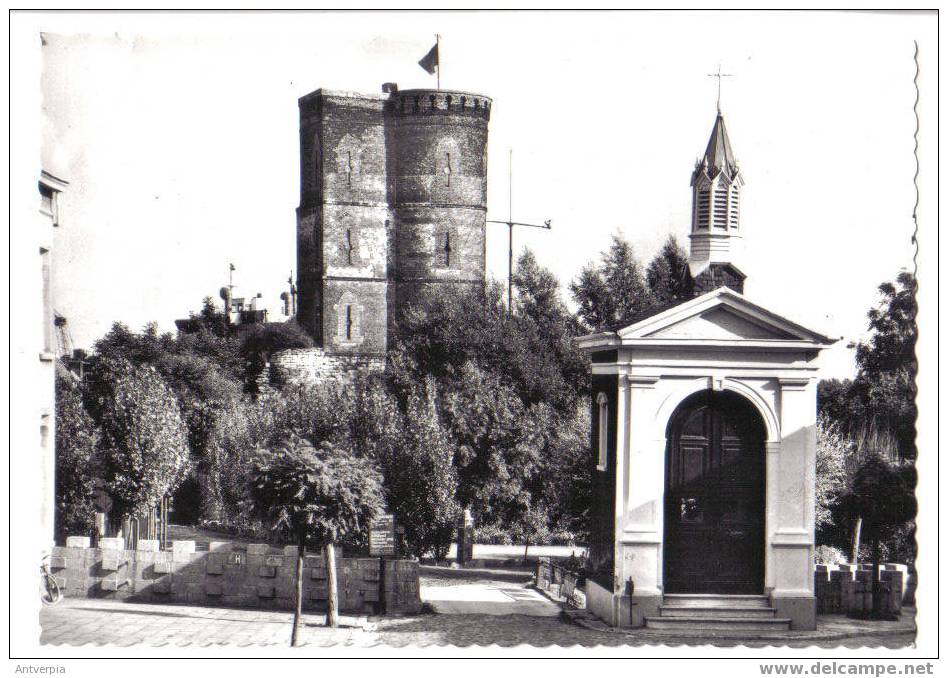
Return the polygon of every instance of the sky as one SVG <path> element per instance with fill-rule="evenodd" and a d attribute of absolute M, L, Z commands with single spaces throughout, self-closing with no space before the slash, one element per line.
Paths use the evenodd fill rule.
<path fill-rule="evenodd" d="M 690 174 L 706 146 L 715 115 L 718 65 L 731 75 L 722 84 L 722 111 L 746 181 L 741 205 L 747 297 L 839 341 L 823 358 L 823 376 L 853 376 L 855 364 L 846 343 L 865 337 L 867 311 L 878 299 L 876 287 L 913 263 L 915 39 L 922 58 L 934 63 L 937 27 L 934 15 L 834 13 L 354 13 L 172 15 L 45 15 L 35 22 L 46 34 L 38 62 L 41 167 L 71 182 L 64 201 L 64 225 L 56 232 L 54 286 L 57 311 L 67 317 L 75 346 L 88 348 L 117 320 L 137 329 L 154 320 L 166 331 L 226 283 L 231 261 L 240 292 L 261 294 L 273 312 L 295 261 L 295 210 L 299 197 L 298 98 L 320 87 L 380 94 L 383 82 L 397 82 L 401 89 L 436 86 L 417 63 L 441 34 L 441 87 L 481 93 L 494 99 L 489 130 L 488 218 L 506 218 L 508 207 L 508 149 L 513 149 L 513 216 L 520 221 L 552 220 L 552 231 L 516 230 L 516 250 L 526 246 L 559 277 L 568 303 L 567 284 L 619 234 L 630 241 L 645 264 L 671 233 L 687 248 L 691 203 Z M 507 278 L 507 228 L 488 224 L 488 275 Z M 919 82 L 934 87 L 933 65 Z"/>

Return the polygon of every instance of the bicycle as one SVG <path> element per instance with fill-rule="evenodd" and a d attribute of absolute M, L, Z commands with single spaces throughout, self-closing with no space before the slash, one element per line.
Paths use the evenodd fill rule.
<path fill-rule="evenodd" d="M 63 597 L 62 591 L 49 569 L 47 563 L 49 559 L 49 555 L 44 555 L 42 561 L 40 568 L 41 578 L 40 596 L 41 600 L 44 605 L 54 605 L 60 601 Z"/>

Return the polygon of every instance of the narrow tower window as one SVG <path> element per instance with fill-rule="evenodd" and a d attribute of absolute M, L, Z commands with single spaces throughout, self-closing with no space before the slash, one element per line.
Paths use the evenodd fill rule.
<path fill-rule="evenodd" d="M 352 155 L 351 151 L 347 151 L 347 164 L 346 168 L 347 180 L 347 186 L 351 189 L 351 178 L 353 171 L 353 166 Z"/>
<path fill-rule="evenodd" d="M 447 186 L 450 187 L 451 185 L 452 166 L 451 165 L 451 154 L 446 152 L 446 167 L 445 171 L 447 176 Z"/>
<path fill-rule="evenodd" d="M 351 305 L 346 305 L 346 315 L 345 336 L 347 341 L 350 341 L 352 339 L 353 329 L 353 311 Z"/>
<path fill-rule="evenodd" d="M 605 393 L 600 392 L 597 397 L 598 410 L 598 457 L 597 470 L 604 471 L 607 469 L 608 456 L 608 398 Z"/>
<path fill-rule="evenodd" d="M 451 236 L 450 231 L 445 233 L 444 256 L 444 263 L 446 267 L 450 267 L 451 263 L 451 252 L 452 254 Z"/>
<path fill-rule="evenodd" d="M 347 228 L 346 233 L 346 243 L 345 243 L 347 258 L 347 263 L 352 266 L 353 263 L 353 256 L 354 246 L 352 234 L 352 230 Z"/>

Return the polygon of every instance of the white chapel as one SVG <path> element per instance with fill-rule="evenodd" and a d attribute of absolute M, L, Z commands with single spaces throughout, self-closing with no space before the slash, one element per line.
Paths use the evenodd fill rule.
<path fill-rule="evenodd" d="M 580 337 L 577 345 L 590 354 L 592 366 L 592 440 L 596 466 L 590 556 L 595 573 L 587 583 L 587 609 L 614 626 L 682 628 L 712 620 L 723 629 L 815 629 L 816 619 L 813 572 L 818 355 L 835 341 L 776 314 L 743 295 L 745 275 L 737 266 L 744 229 L 739 210 L 744 181 L 719 109 L 705 153 L 691 175 L 693 199 L 688 270 L 696 296 L 677 305 L 631 320 L 627 327 Z"/>

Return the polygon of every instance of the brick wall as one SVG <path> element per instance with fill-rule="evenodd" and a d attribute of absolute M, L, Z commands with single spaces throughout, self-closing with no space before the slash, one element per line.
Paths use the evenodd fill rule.
<path fill-rule="evenodd" d="M 405 90 L 385 96 L 319 90 L 300 98 L 300 204 L 297 214 L 298 321 L 329 354 L 383 355 L 398 312 L 409 304 L 435 296 L 449 286 L 483 284 L 485 278 L 487 137 L 491 100 L 479 95 L 441 90 Z M 361 321 L 357 337 L 340 341 L 340 309 L 348 309 Z"/>
<path fill-rule="evenodd" d="M 485 254 L 487 141 L 491 102 L 487 98 L 468 93 L 431 90 L 402 90 L 393 95 L 390 115 L 394 130 L 396 157 L 395 162 L 396 264 L 395 271 L 397 312 L 440 292 L 445 286 L 460 283 L 483 283 L 485 275 Z"/>
<path fill-rule="evenodd" d="M 297 547 L 289 546 L 281 549 L 263 544 L 235 544 L 228 542 L 212 542 L 208 552 L 196 552 L 194 541 L 174 541 L 170 550 L 159 551 L 156 540 L 139 540 L 138 550 L 124 550 L 122 539 L 101 539 L 99 548 L 90 548 L 88 537 L 69 537 L 65 547 L 54 547 L 49 568 L 66 597 L 115 599 L 140 602 L 181 603 L 206 606 L 249 607 L 292 610 L 294 605 Z M 386 614 L 416 614 L 421 609 L 418 563 L 405 560 L 386 560 L 383 577 L 379 558 L 337 558 L 337 584 L 341 612 L 367 614 L 380 612 L 380 598 L 384 598 Z M 326 609 L 327 585 L 325 561 L 321 555 L 307 555 L 304 560 L 303 607 L 308 610 Z"/>
<path fill-rule="evenodd" d="M 357 355 L 384 355 L 387 347 L 387 305 L 388 283 L 363 280 L 342 280 L 327 278 L 323 281 L 322 296 L 322 345 L 327 352 Z M 345 329 L 351 321 L 350 330 Z"/>
<path fill-rule="evenodd" d="M 709 265 L 694 278 L 693 284 L 694 296 L 698 296 L 722 287 L 727 287 L 743 295 L 744 282 L 745 276 L 729 264 L 713 263 Z"/>
<path fill-rule="evenodd" d="M 389 208 L 388 162 L 383 97 L 318 90 L 300 99 L 301 194 L 298 221 L 299 320 L 319 344 L 334 352 L 361 354 L 384 353 L 386 349 L 387 321 L 388 253 L 392 218 Z M 353 313 L 363 320 L 356 337 L 349 341 L 339 341 L 337 303 L 346 292 L 351 297 Z"/>
<path fill-rule="evenodd" d="M 349 382 L 360 375 L 380 372 L 385 370 L 385 358 L 378 356 L 362 356 L 329 354 L 319 348 L 308 348 L 304 349 L 289 349 L 272 354 L 270 361 L 270 380 L 275 383 L 321 383 L 329 381 Z"/>

